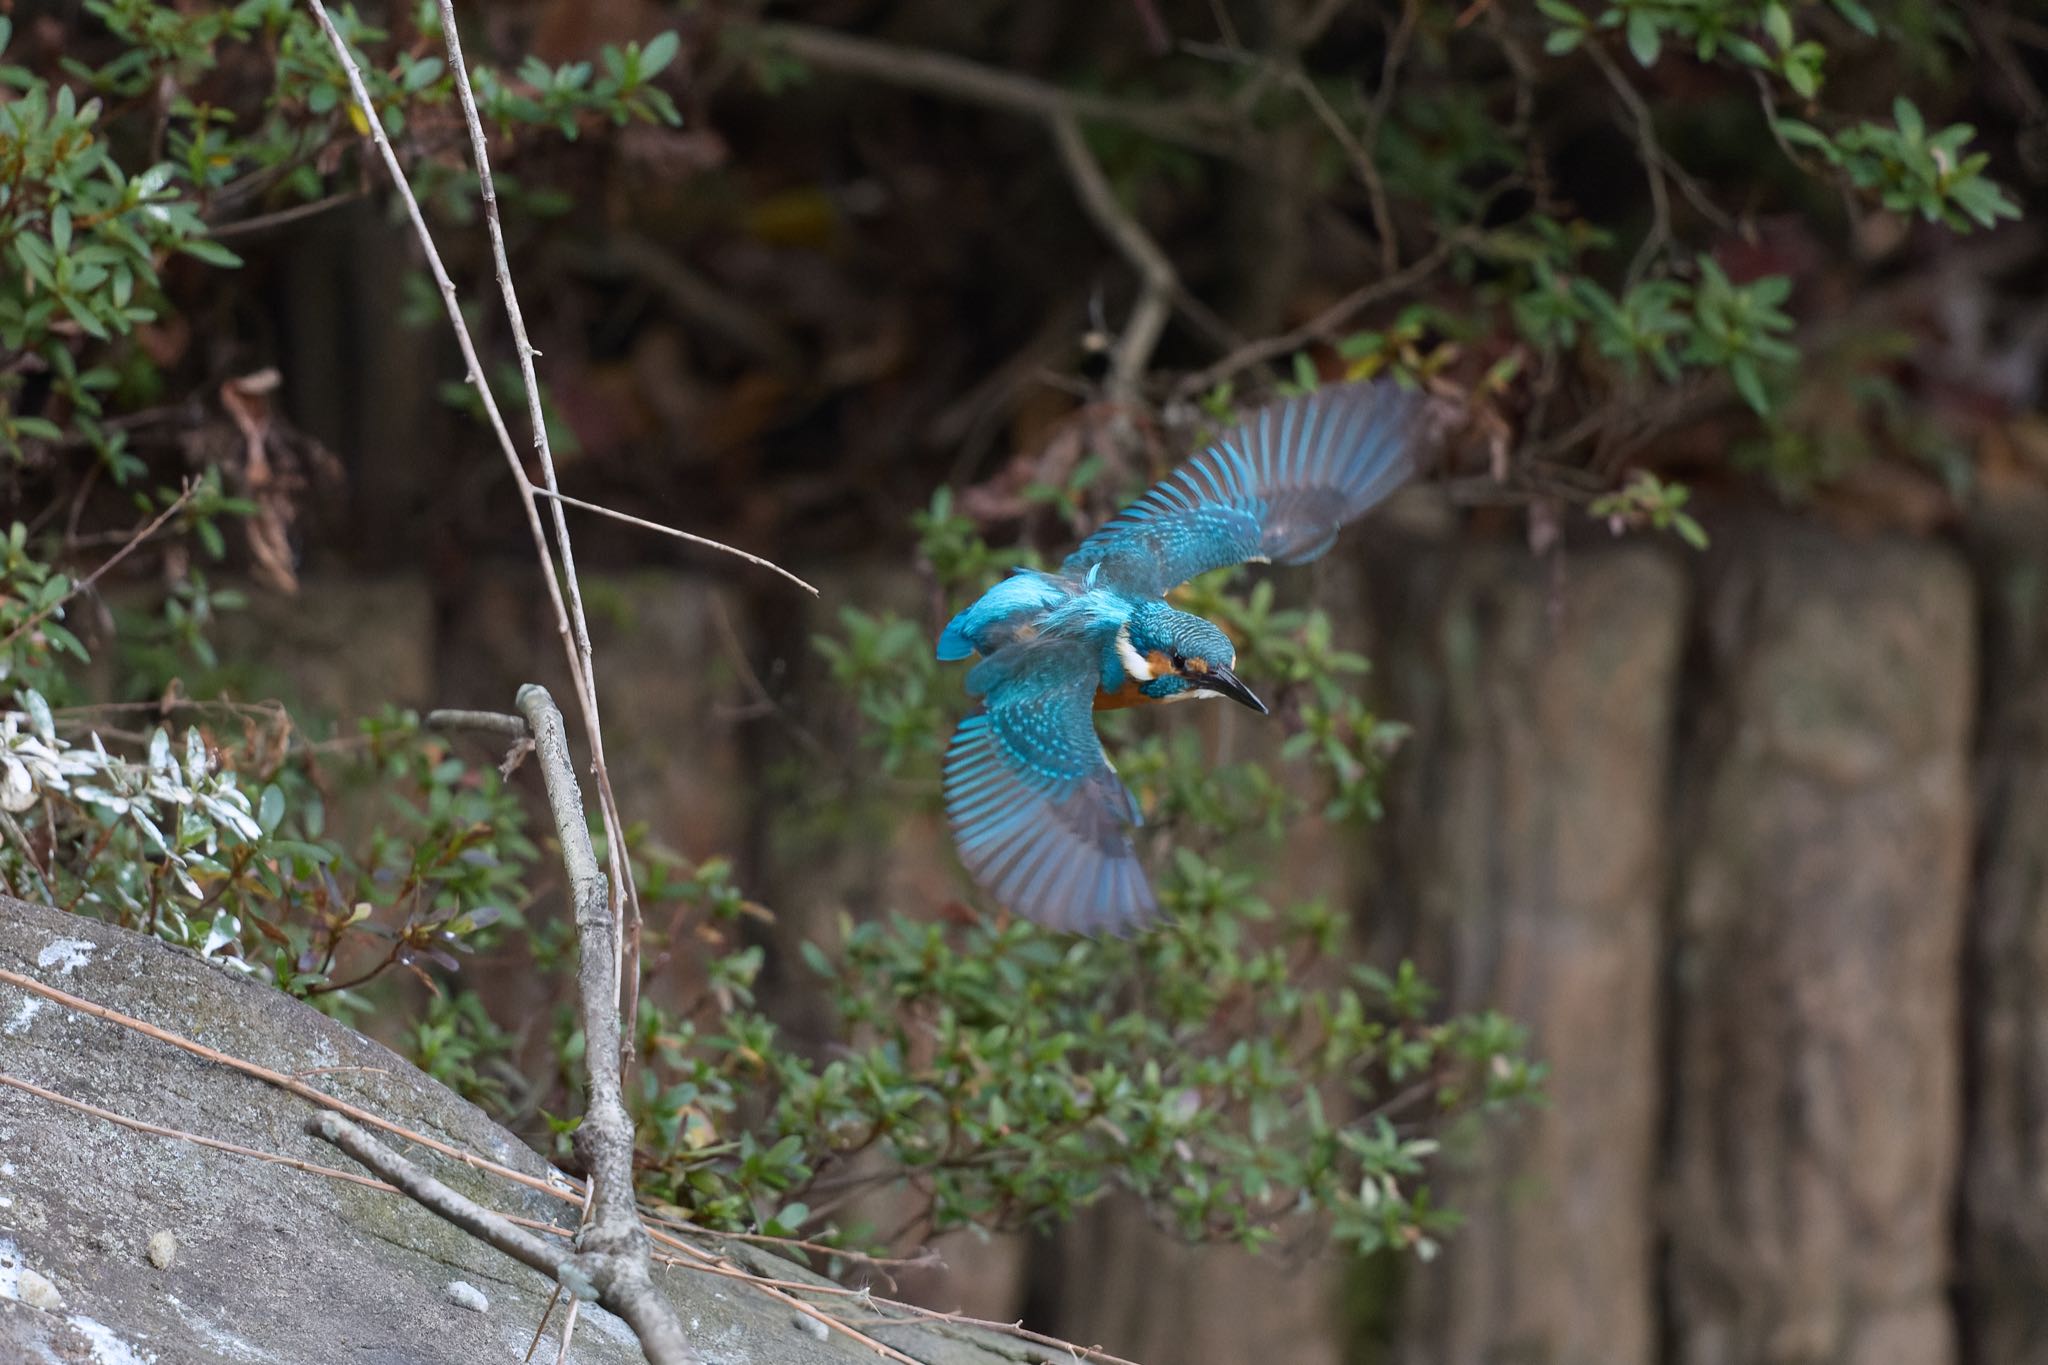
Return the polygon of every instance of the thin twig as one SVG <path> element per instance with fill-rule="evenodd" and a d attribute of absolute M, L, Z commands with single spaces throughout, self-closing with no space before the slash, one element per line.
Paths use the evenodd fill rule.
<path fill-rule="evenodd" d="M 1640 159 L 1648 182 L 1652 205 L 1652 227 L 1631 262 L 1628 278 L 1632 281 L 1639 279 L 1646 268 L 1672 240 L 1672 224 L 1668 189 L 1665 182 L 1664 161 L 1656 135 L 1653 116 L 1643 99 L 1605 50 L 1596 41 L 1583 46 L 1624 105 L 1630 117 Z"/>
<path fill-rule="evenodd" d="M 720 551 L 772 571 L 815 596 L 820 592 L 815 586 L 773 562 L 719 541 L 625 513 L 550 490 L 536 489 L 536 494 L 553 502 L 596 514 L 624 523 Z"/>
<path fill-rule="evenodd" d="M 1107 388 L 1112 402 L 1136 404 L 1142 381 L 1170 315 L 1170 303 L 1178 289 L 1178 275 L 1167 256 L 1133 216 L 1124 211 L 1073 115 L 1063 112 L 1052 115 L 1048 120 L 1059 154 L 1084 208 L 1140 275 L 1141 293 L 1113 350 Z"/>
<path fill-rule="evenodd" d="M 565 1365 L 568 1355 L 580 1309 L 581 1299 L 572 1294 L 565 1318 L 560 1341 L 554 1365 Z"/>
<path fill-rule="evenodd" d="M 540 516 L 538 499 L 490 386 L 450 278 L 407 179 L 364 84 L 359 64 L 334 26 L 322 0 L 307 0 L 326 34 L 350 84 L 352 95 L 365 114 L 366 135 L 378 152 L 405 207 L 438 288 L 466 366 L 466 378 L 476 391 L 522 500 L 535 550 L 560 634 L 592 758 L 607 828 L 607 842 L 615 861 L 614 891 L 632 906 L 637 925 L 637 897 L 633 892 L 629 865 L 624 862 L 622 830 L 603 760 L 595 688 L 587 666 L 587 630 L 582 623 L 579 594 L 559 513 L 556 518 L 568 572 L 558 578 L 554 554 Z M 467 70 L 462 67 L 451 15 L 445 20 L 454 82 L 463 94 L 466 114 L 470 111 Z M 570 584 L 571 600 L 564 601 L 562 578 Z M 544 434 L 544 424 L 536 421 L 536 434 Z M 521 353 L 530 374 L 530 358 Z"/>
<path fill-rule="evenodd" d="M 429 712 L 422 722 L 426 728 L 440 730 L 465 730 L 482 732 L 513 741 L 526 739 L 530 734 L 524 717 L 500 712 L 442 708 Z"/>
<path fill-rule="evenodd" d="M 5 1073 L 0 1073 L 0 1085 L 23 1091 L 49 1102 L 78 1111 L 134 1131 L 188 1142 L 196 1145 L 378 1189 L 392 1190 L 396 1187 L 359 1174 L 322 1166 L 294 1158 L 135 1119 L 65 1095 Z"/>
<path fill-rule="evenodd" d="M 223 1052 L 176 1033 L 8 969 L 0 968 L 0 982 L 26 991 L 80 1013 L 86 1014 L 166 1043 L 187 1052 L 264 1081 L 323 1108 L 335 1110 L 357 1122 L 374 1127 L 468 1165 L 511 1180 L 570 1204 L 581 1204 L 579 1196 L 539 1178 L 410 1129 L 271 1068 Z"/>
<path fill-rule="evenodd" d="M 615 229 L 608 233 L 606 247 L 572 256 L 573 263 L 593 274 L 627 275 L 650 286 L 682 319 L 699 325 L 783 375 L 802 375 L 807 363 L 803 348 L 762 313 L 757 303 L 730 292 L 694 268 L 664 245 L 631 231 Z"/>
<path fill-rule="evenodd" d="M 1176 394 L 1183 397 L 1203 392 L 1226 379 L 1319 340 L 1325 340 L 1352 322 L 1357 315 L 1380 301 L 1400 295 L 1434 274 L 1448 259 L 1457 238 L 1453 235 L 1442 238 L 1431 250 L 1395 275 L 1383 277 L 1353 291 L 1298 328 L 1241 346 L 1212 365 L 1183 378 L 1175 386 Z"/>
<path fill-rule="evenodd" d="M 1198 104 L 1182 108 L 1134 103 L 1088 92 L 1069 90 L 941 52 L 906 47 L 804 25 L 775 23 L 762 25 L 752 31 L 756 40 L 778 47 L 811 67 L 873 78 L 889 84 L 1048 120 L 1061 116 L 1113 122 L 1163 141 L 1229 157 L 1239 151 L 1235 137 L 1202 126 L 1203 109 Z"/>
<path fill-rule="evenodd" d="M 62 596 L 25 619 L 4 637 L 0 637 L 0 649 L 4 649 L 22 635 L 47 619 L 78 595 L 90 589 L 106 574 L 129 556 L 190 502 L 198 488 L 197 480 L 188 480 L 178 497 L 141 528 L 130 535 L 126 543 L 84 579 L 74 584 Z"/>
<path fill-rule="evenodd" d="M 530 1362 L 537 1347 L 544 1334 L 548 1322 L 563 1292 L 562 1286 L 557 1282 L 536 1328 L 535 1333 L 522 1359 Z"/>
<path fill-rule="evenodd" d="M 53 906 L 57 905 L 57 897 L 53 886 L 43 869 L 36 861 L 26 834 L 11 813 L 0 809 L 0 829 L 19 850 L 25 864 L 42 889 L 45 901 Z"/>
<path fill-rule="evenodd" d="M 564 512 L 557 500 L 550 508 L 570 608 L 563 625 L 581 664 L 578 699 L 605 831 L 613 916 L 628 929 L 614 939 L 613 989 L 632 1018 L 637 1002 L 641 910 L 624 838 L 625 822 L 616 800 L 605 759 L 593 653 L 572 544 Z M 494 263 L 528 401 L 532 437 L 547 494 L 560 499 L 558 476 L 547 434 L 541 390 L 533 360 L 537 353 L 527 334 L 510 267 L 489 159 L 486 139 L 461 49 L 453 0 L 440 0 L 439 8 L 450 69 L 468 129 Z M 522 474 L 522 483 L 529 504 L 538 490 Z"/>
<path fill-rule="evenodd" d="M 357 201 L 363 197 L 361 191 L 346 191 L 277 211 L 240 220 L 209 226 L 208 234 L 217 240 L 257 234 L 299 222 Z"/>
<path fill-rule="evenodd" d="M 1296 65 L 1287 77 L 1345 153 L 1365 190 L 1379 240 L 1382 274 L 1392 276 L 1399 268 L 1400 245 L 1387 193 L 1372 148 L 1355 136 L 1306 71 Z"/>
<path fill-rule="evenodd" d="M 1392 274 L 1400 263 L 1398 234 L 1377 173 L 1380 140 L 1398 85 L 1399 70 L 1407 58 L 1419 18 L 1418 0 L 1402 0 L 1401 15 L 1390 37 L 1382 66 L 1380 83 L 1369 104 L 1362 147 L 1373 176 L 1368 182 L 1369 192 L 1382 197 L 1374 206 L 1375 216 L 1386 235 L 1383 241 L 1382 264 L 1387 273 Z"/>

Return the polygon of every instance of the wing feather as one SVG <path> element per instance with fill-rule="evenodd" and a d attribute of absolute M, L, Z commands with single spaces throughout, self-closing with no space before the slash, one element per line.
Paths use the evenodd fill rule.
<path fill-rule="evenodd" d="M 1099 582 L 1124 591 L 1157 595 L 1204 571 L 1256 559 L 1289 564 L 1307 562 L 1328 550 L 1340 528 L 1385 498 L 1412 474 L 1427 422 L 1428 399 L 1384 380 L 1332 387 L 1261 409 L 1164 479 L 1082 543 L 1062 566 L 1065 576 L 1083 579 L 1093 570 Z"/>
<path fill-rule="evenodd" d="M 1041 655 L 1034 670 L 1005 677 L 988 691 L 983 708 L 961 721 L 948 752 L 944 769 L 948 813 L 961 859 L 976 881 L 1010 909 L 1025 917 L 1057 929 L 1127 933 L 1156 917 L 1157 905 L 1128 836 L 1137 814 L 1135 801 L 1111 768 L 1094 731 L 1092 704 L 1097 679 L 1083 651 Z"/>

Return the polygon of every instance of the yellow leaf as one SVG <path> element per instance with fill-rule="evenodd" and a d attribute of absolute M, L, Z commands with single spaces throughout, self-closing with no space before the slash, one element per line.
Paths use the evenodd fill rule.
<path fill-rule="evenodd" d="M 348 118 L 359 135 L 368 137 L 370 128 L 367 116 L 361 106 L 351 100 L 347 107 Z"/>

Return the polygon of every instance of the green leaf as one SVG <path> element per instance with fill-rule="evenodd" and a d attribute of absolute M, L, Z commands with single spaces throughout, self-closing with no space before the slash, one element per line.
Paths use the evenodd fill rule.
<path fill-rule="evenodd" d="M 1895 97 L 1893 107 L 1894 121 L 1899 131 L 1909 142 L 1917 144 L 1923 140 L 1925 131 L 1924 121 L 1916 106 L 1903 95 Z"/>
<path fill-rule="evenodd" d="M 1878 29 L 1877 22 L 1868 9 L 1858 0 L 1832 0 L 1833 6 L 1844 19 L 1867 36 L 1876 36 Z"/>
<path fill-rule="evenodd" d="M 259 824 L 266 834 L 273 833 L 280 825 L 285 813 L 285 795 L 275 783 L 265 785 L 260 797 L 257 818 Z"/>
<path fill-rule="evenodd" d="M 402 88 L 409 93 L 417 93 L 438 80 L 445 68 L 442 59 L 435 57 L 428 57 L 412 63 L 404 76 Z"/>
<path fill-rule="evenodd" d="M 1834 152 L 1834 144 L 1824 133 L 1810 124 L 1794 119 L 1777 119 L 1775 126 L 1780 135 L 1788 142 L 1829 153 Z"/>
<path fill-rule="evenodd" d="M 1768 415 L 1770 408 L 1769 400 L 1760 375 L 1755 366 L 1747 357 L 1738 356 L 1729 362 L 1729 374 L 1738 392 L 1758 415 Z"/>
<path fill-rule="evenodd" d="M 242 259 L 234 252 L 218 242 L 208 238 L 194 238 L 180 244 L 180 250 L 200 260 L 220 268 L 237 268 L 243 264 Z"/>
<path fill-rule="evenodd" d="M 642 53 L 639 74 L 642 81 L 648 80 L 663 70 L 673 61 L 679 50 L 679 35 L 673 31 L 666 31 L 649 41 Z"/>
<path fill-rule="evenodd" d="M 1791 16 L 1785 5 L 1773 0 L 1764 8 L 1763 25 L 1766 34 L 1781 51 L 1789 50 L 1793 45 L 1794 40 Z"/>
<path fill-rule="evenodd" d="M 1639 64 L 1646 68 L 1654 65 L 1661 51 L 1661 33 L 1653 15 L 1646 9 L 1637 9 L 1630 14 L 1627 26 L 1627 39 L 1630 50 Z"/>

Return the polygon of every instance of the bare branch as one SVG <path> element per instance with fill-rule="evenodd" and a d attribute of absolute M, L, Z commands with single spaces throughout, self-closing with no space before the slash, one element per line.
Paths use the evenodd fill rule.
<path fill-rule="evenodd" d="M 638 993 L 639 900 L 624 846 L 624 825 L 606 765 L 592 649 L 571 540 L 563 510 L 558 501 L 550 508 L 570 609 L 558 623 L 581 669 L 572 673 L 605 828 L 613 908 L 632 931 L 614 942 L 613 988 L 632 1012 Z M 439 9 L 450 70 L 467 125 L 495 267 L 528 401 L 532 439 L 547 493 L 560 498 L 558 478 L 547 435 L 539 383 L 533 361 L 537 353 L 528 338 L 509 264 L 484 133 L 461 48 L 453 0 L 440 0 Z M 522 472 L 521 485 L 531 512 L 536 490 Z"/>
<path fill-rule="evenodd" d="M 423 722 L 427 728 L 441 730 L 464 730 L 477 731 L 514 741 L 528 738 L 529 731 L 525 720 L 519 716 L 495 712 L 453 709 L 438 709 L 428 713 Z"/>
<path fill-rule="evenodd" d="M 1093 93 L 1069 90 L 941 52 L 906 47 L 802 25 L 763 24 L 753 33 L 814 68 L 869 77 L 886 83 L 1047 120 L 1062 116 L 1115 122 L 1164 141 L 1219 155 L 1236 155 L 1238 140 L 1201 126 L 1199 110 L 1135 103 Z"/>
<path fill-rule="evenodd" d="M 387 1148 L 338 1113 L 323 1111 L 307 1121 L 306 1131 L 341 1150 L 407 1197 L 461 1230 L 572 1289 L 588 1280 L 574 1264 L 574 1257 L 562 1255 L 556 1246 L 509 1222 L 503 1215 L 479 1205 Z"/>
<path fill-rule="evenodd" d="M 466 366 L 466 379 L 475 389 L 522 500 L 546 590 L 555 614 L 592 757 L 614 863 L 615 883 L 638 925 L 638 906 L 623 853 L 623 821 L 619 818 L 603 759 L 602 738 L 589 659 L 588 635 L 564 523 L 558 509 L 555 518 L 566 572 L 558 577 L 554 552 L 541 519 L 535 485 L 530 481 L 490 386 L 450 278 L 401 165 L 371 101 L 358 62 L 334 26 L 322 0 L 307 0 L 344 70 L 354 99 L 364 113 L 367 132 L 404 204 L 442 299 Z M 473 128 L 479 128 L 469 94 L 468 73 L 462 63 L 451 13 L 444 18 L 453 75 Z M 521 362 L 533 404 L 536 435 L 542 442 L 544 474 L 553 482 L 552 460 L 545 453 L 545 430 L 533 385 L 530 350 L 520 324 Z M 488 217 L 496 233 L 497 214 L 485 164 L 480 170 L 486 189 Z M 617 976 L 622 988 L 628 974 L 619 969 Z M 562 580 L 569 584 L 569 600 L 564 600 Z"/>
<path fill-rule="evenodd" d="M 182 1035 L 8 969 L 0 968 L 0 982 L 26 991 L 71 1010 L 103 1020 L 261 1080 L 326 1109 L 332 1109 L 361 1124 L 375 1128 L 566 1203 L 581 1204 L 580 1197 L 545 1180 L 406 1127 L 318 1089 L 287 1074 L 210 1047 Z"/>
<path fill-rule="evenodd" d="M 308 1173 L 380 1189 L 393 1189 L 389 1184 L 352 1172 L 326 1167 L 294 1158 L 136 1119 L 53 1091 L 5 1073 L 0 1073 L 0 1085 L 19 1090 L 60 1106 L 72 1109 L 134 1131 L 181 1141 L 273 1164 L 282 1165 Z"/>
<path fill-rule="evenodd" d="M 0 637 L 0 649 L 4 649 L 18 638 L 48 618 L 77 596 L 86 591 L 149 539 L 172 517 L 189 503 L 197 491 L 198 482 L 188 480 L 178 498 L 168 505 L 149 522 L 128 536 L 126 543 L 84 579 L 74 584 L 60 597 L 25 619 L 4 637 Z"/>
<path fill-rule="evenodd" d="M 550 490 L 536 490 L 537 495 L 559 504 L 575 508 L 722 552 L 770 570 L 816 596 L 819 591 L 816 587 L 773 562 L 719 541 L 625 513 Z"/>
<path fill-rule="evenodd" d="M 300 204 L 273 212 L 209 226 L 207 234 L 218 240 L 260 234 L 299 222 L 360 200 L 364 195 L 359 191 L 351 190 L 330 195 L 315 201 Z"/>
<path fill-rule="evenodd" d="M 1048 117 L 1059 155 L 1086 211 L 1140 274 L 1141 294 L 1114 348 L 1108 384 L 1111 400 L 1128 404 L 1138 400 L 1140 385 L 1170 315 L 1170 300 L 1178 289 L 1178 274 L 1161 248 L 1121 206 L 1100 165 L 1088 147 L 1078 123 L 1071 113 L 1057 112 Z"/>
<path fill-rule="evenodd" d="M 519 690 L 516 702 L 529 727 L 553 812 L 575 910 L 579 950 L 578 985 L 589 1087 L 586 1114 L 573 1139 L 589 1175 L 586 1223 L 578 1235 L 579 1261 L 588 1265 L 601 1302 L 633 1326 L 651 1361 L 693 1359 L 674 1311 L 652 1282 L 649 1236 L 639 1219 L 633 1189 L 634 1128 L 622 1094 L 619 1000 L 614 984 L 620 926 L 594 853 L 560 713 L 545 688 L 530 683 Z"/>
<path fill-rule="evenodd" d="M 648 284 L 676 313 L 752 356 L 782 375 L 799 375 L 805 370 L 806 358 L 803 347 L 768 319 L 754 301 L 737 296 L 692 267 L 664 245 L 630 230 L 615 230 L 605 248 L 578 254 L 576 263 L 593 274 L 626 275 Z"/>
<path fill-rule="evenodd" d="M 1611 86 L 1629 114 L 1652 201 L 1652 228 L 1631 262 L 1628 278 L 1634 282 L 1672 240 L 1671 211 L 1661 148 L 1656 137 L 1653 116 L 1641 96 L 1597 42 L 1584 44 L 1585 49 Z"/>
<path fill-rule="evenodd" d="M 1202 392 L 1239 373 L 1299 349 L 1315 341 L 1328 339 L 1372 305 L 1407 292 L 1436 272 L 1447 261 L 1458 237 L 1454 234 L 1441 238 L 1434 248 L 1396 274 L 1383 277 L 1353 291 L 1298 328 L 1241 346 L 1214 364 L 1181 379 L 1175 387 L 1176 394 L 1183 397 Z"/>

